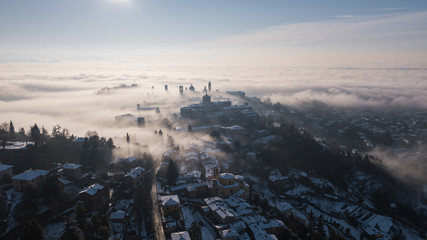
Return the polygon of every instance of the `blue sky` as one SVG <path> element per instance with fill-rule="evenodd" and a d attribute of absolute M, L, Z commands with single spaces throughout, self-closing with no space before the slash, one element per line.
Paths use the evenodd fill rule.
<path fill-rule="evenodd" d="M 201 55 L 211 58 L 233 56 L 270 56 L 269 52 L 285 51 L 293 56 L 297 54 L 306 56 L 310 52 L 341 54 L 349 51 L 358 54 L 375 50 L 382 52 L 404 54 L 424 53 L 427 49 L 423 41 L 425 41 L 427 1 L 398 1 L 394 0 L 362 1 L 313 1 L 272 1 L 236 0 L 231 1 L 169 0 L 49 0 L 1 0 L 0 5 L 0 57 L 31 59 L 87 59 L 99 57 L 109 59 L 115 58 L 128 59 L 143 57 L 149 58 L 158 56 L 165 58 L 170 54 L 175 56 L 192 53 L 188 58 L 197 58 Z M 282 35 L 271 38 L 271 29 L 281 29 Z M 290 37 L 286 32 L 295 34 Z M 252 41 L 260 38 L 264 41 Z M 309 34 L 319 30 L 317 34 Z"/>

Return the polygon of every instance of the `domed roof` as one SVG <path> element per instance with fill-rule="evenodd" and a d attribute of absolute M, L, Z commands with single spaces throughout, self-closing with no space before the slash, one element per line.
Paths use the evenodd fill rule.
<path fill-rule="evenodd" d="M 230 180 L 235 178 L 234 174 L 228 173 L 223 173 L 219 175 L 219 179 L 220 178 L 224 180 Z"/>

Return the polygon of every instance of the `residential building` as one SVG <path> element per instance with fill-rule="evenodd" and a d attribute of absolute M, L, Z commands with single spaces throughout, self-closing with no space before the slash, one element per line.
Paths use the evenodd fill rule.
<path fill-rule="evenodd" d="M 12 171 L 13 167 L 12 165 L 0 164 L 0 175 L 6 175 L 11 176 L 13 175 Z"/>
<path fill-rule="evenodd" d="M 27 188 L 35 189 L 36 190 L 40 190 L 43 185 L 45 184 L 46 178 L 49 172 L 50 171 L 44 170 L 31 170 L 31 169 L 19 174 L 12 177 L 13 187 L 14 191 L 22 191 Z"/>
<path fill-rule="evenodd" d="M 79 193 L 79 199 L 85 203 L 85 207 L 87 211 L 92 211 L 97 209 L 103 205 L 105 204 L 105 187 L 99 184 L 94 184 L 85 188 L 81 191 Z"/>
<path fill-rule="evenodd" d="M 65 177 L 69 179 L 78 179 L 81 177 L 81 173 L 82 165 L 71 163 L 67 163 L 63 165 L 62 166 L 62 172 Z"/>
<path fill-rule="evenodd" d="M 165 216 L 172 215 L 176 215 L 180 213 L 180 203 L 179 199 L 177 195 L 167 195 L 165 196 L 160 196 L 160 203 L 162 211 Z"/>

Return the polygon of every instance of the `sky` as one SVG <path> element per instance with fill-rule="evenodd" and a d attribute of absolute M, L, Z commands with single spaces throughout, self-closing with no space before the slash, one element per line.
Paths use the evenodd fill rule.
<path fill-rule="evenodd" d="M 392 60 L 409 64 L 427 58 L 427 1 L 406 1 L 388 0 L 366 1 L 319 1 L 296 1 L 276 0 L 266 1 L 244 0 L 225 1 L 173 0 L 69 0 L 1 0 L 0 5 L 0 62 L 105 61 L 138 61 L 152 63 L 172 62 L 177 63 L 205 63 L 244 65 L 306 63 L 321 64 L 325 62 L 332 63 L 373 61 L 378 63 Z"/>

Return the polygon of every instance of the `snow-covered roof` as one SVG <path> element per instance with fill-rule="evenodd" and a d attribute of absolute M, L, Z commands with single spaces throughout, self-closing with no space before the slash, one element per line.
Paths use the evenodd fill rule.
<path fill-rule="evenodd" d="M 226 229 L 228 230 L 224 230 L 220 231 L 220 234 L 222 238 L 227 238 L 238 237 L 239 235 L 237 231 L 232 229 Z"/>
<path fill-rule="evenodd" d="M 98 184 L 94 184 L 84 189 L 80 192 L 78 193 L 81 194 L 86 193 L 90 195 L 95 195 L 98 191 L 103 189 L 104 187 L 102 185 Z"/>
<path fill-rule="evenodd" d="M 12 165 L 0 164 L 0 172 L 3 171 L 4 171 L 13 167 Z"/>
<path fill-rule="evenodd" d="M 238 125 L 233 125 L 235 126 L 227 127 L 226 128 L 227 130 L 234 131 L 244 130 L 244 128 Z"/>
<path fill-rule="evenodd" d="M 243 181 L 244 179 L 244 177 L 240 175 L 235 175 L 235 179 L 239 181 Z"/>
<path fill-rule="evenodd" d="M 85 139 L 86 138 L 80 137 L 77 138 L 72 141 L 75 143 L 84 143 Z"/>
<path fill-rule="evenodd" d="M 163 206 L 179 205 L 180 203 L 179 199 L 177 195 L 169 195 L 165 196 L 160 196 L 161 204 Z"/>
<path fill-rule="evenodd" d="M 117 210 L 119 211 L 113 212 L 111 213 L 109 219 L 112 220 L 121 220 L 125 219 L 126 215 L 126 212 L 122 210 Z"/>
<path fill-rule="evenodd" d="M 292 205 L 286 202 L 276 202 L 274 206 L 277 210 L 283 213 L 289 211 L 293 210 L 294 209 Z"/>
<path fill-rule="evenodd" d="M 145 171 L 145 169 L 139 166 L 138 167 L 131 169 L 131 171 L 125 175 L 125 177 L 129 177 L 134 179 L 140 175 Z"/>
<path fill-rule="evenodd" d="M 224 180 L 229 180 L 234 179 L 235 175 L 234 177 L 234 174 L 228 173 L 223 173 L 219 175 L 219 179 L 220 178 Z"/>
<path fill-rule="evenodd" d="M 171 234 L 171 239 L 174 240 L 191 240 L 189 233 L 186 231 L 182 231 L 184 232 L 176 232 Z"/>
<path fill-rule="evenodd" d="M 273 228 L 284 227 L 285 225 L 282 221 L 275 219 L 271 219 L 266 222 L 262 224 L 262 226 L 264 229 L 269 228 Z"/>
<path fill-rule="evenodd" d="M 136 160 L 138 158 L 134 157 L 128 157 L 122 160 L 122 161 L 131 163 L 132 162 Z"/>
<path fill-rule="evenodd" d="M 44 176 L 48 174 L 50 172 L 46 170 L 31 170 L 31 169 L 24 172 L 13 177 L 12 178 L 13 180 L 17 180 L 30 181 L 40 176 Z"/>
<path fill-rule="evenodd" d="M 63 169 L 67 169 L 74 170 L 79 168 L 83 166 L 79 164 L 69 163 L 67 163 L 63 165 L 62 166 Z"/>

